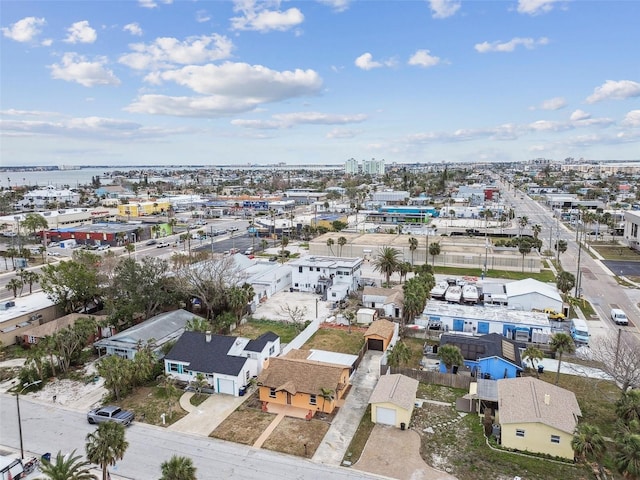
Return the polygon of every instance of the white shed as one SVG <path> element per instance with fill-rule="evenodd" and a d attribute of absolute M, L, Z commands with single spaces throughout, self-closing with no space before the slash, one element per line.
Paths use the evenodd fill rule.
<path fill-rule="evenodd" d="M 358 309 L 356 321 L 359 324 L 370 324 L 378 318 L 377 310 L 373 309 L 365 308 Z"/>

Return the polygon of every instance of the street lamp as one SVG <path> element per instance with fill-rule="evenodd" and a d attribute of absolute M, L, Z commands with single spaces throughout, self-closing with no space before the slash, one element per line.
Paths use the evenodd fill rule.
<path fill-rule="evenodd" d="M 137 241 L 137 234 L 134 232 L 130 233 L 133 237 L 134 255 L 134 262 L 138 261 L 137 260 L 137 249 L 136 245 Z"/>
<path fill-rule="evenodd" d="M 24 459 L 24 453 L 22 432 L 19 396 L 24 390 L 30 387 L 41 383 L 41 380 L 37 380 L 29 383 L 24 383 L 22 389 L 18 392 L 15 393 L 16 398 L 17 410 L 17 414 L 19 433 L 20 447 L 21 455 L 21 459 Z"/>

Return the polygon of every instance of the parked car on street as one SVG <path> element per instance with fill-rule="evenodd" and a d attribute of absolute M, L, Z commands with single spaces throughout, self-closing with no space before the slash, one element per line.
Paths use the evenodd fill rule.
<path fill-rule="evenodd" d="M 171 245 L 167 242 L 159 242 L 161 243 L 157 243 L 156 248 L 162 248 L 170 246 Z"/>
<path fill-rule="evenodd" d="M 158 243 L 157 242 L 155 239 L 152 239 L 146 242 L 147 247 L 148 246 L 154 245 Z"/>
<path fill-rule="evenodd" d="M 126 410 L 122 410 L 120 407 L 111 405 L 112 406 L 105 406 L 95 409 L 90 410 L 87 415 L 87 419 L 90 424 L 95 424 L 110 421 L 120 423 L 127 426 L 134 420 L 135 416 L 134 412 Z"/>

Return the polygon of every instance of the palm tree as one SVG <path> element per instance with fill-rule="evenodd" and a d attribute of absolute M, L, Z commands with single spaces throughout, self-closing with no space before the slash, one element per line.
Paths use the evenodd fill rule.
<path fill-rule="evenodd" d="M 532 248 L 532 244 L 527 240 L 525 239 L 521 239 L 518 244 L 518 248 L 519 252 L 523 257 L 522 267 L 522 271 L 524 272 L 524 268 L 525 256 L 530 253 Z"/>
<path fill-rule="evenodd" d="M 68 455 L 64 455 L 59 451 L 56 456 L 56 460 L 52 462 L 43 458 L 39 471 L 51 480 L 97 480 L 97 476 L 90 472 L 90 462 L 81 460 L 82 455 L 75 455 L 76 450 L 74 450 Z"/>
<path fill-rule="evenodd" d="M 553 335 L 551 339 L 550 346 L 551 350 L 558 355 L 558 365 L 556 377 L 555 382 L 556 386 L 559 382 L 559 377 L 563 353 L 573 353 L 575 350 L 575 344 L 572 338 L 568 333 L 560 332 Z"/>
<path fill-rule="evenodd" d="M 411 263 L 407 262 L 400 262 L 397 269 L 400 275 L 400 283 L 402 283 L 403 278 L 404 278 L 406 282 L 406 278 L 407 274 L 413 271 L 413 268 Z"/>
<path fill-rule="evenodd" d="M 542 226 L 539 224 L 534 224 L 532 227 L 533 234 L 534 238 L 536 238 L 537 239 L 542 229 Z"/>
<path fill-rule="evenodd" d="M 628 424 L 634 420 L 640 423 L 640 390 L 632 390 L 624 391 L 616 403 L 616 413 L 618 418 Z"/>
<path fill-rule="evenodd" d="M 196 480 L 196 470 L 191 459 L 187 457 L 173 455 L 170 460 L 166 461 L 161 464 L 161 469 L 162 475 L 160 480 Z"/>
<path fill-rule="evenodd" d="M 522 216 L 519 220 L 519 222 L 518 224 L 520 229 L 519 236 L 522 236 L 522 232 L 525 227 L 529 224 L 529 221 L 527 217 L 526 216 Z"/>
<path fill-rule="evenodd" d="M 445 366 L 448 371 L 452 371 L 453 367 L 462 365 L 464 362 L 464 358 L 459 347 L 455 345 L 447 344 L 442 346 L 438 350 L 438 355 L 441 361 Z"/>
<path fill-rule="evenodd" d="M 640 433 L 631 428 L 624 428 L 621 432 L 617 434 L 615 438 L 616 442 L 616 450 L 613 456 L 614 463 L 618 471 L 626 478 L 630 480 L 634 480 L 640 478 Z"/>
<path fill-rule="evenodd" d="M 9 280 L 5 286 L 6 290 L 11 291 L 15 299 L 18 295 L 18 289 L 22 289 L 23 285 L 23 282 L 17 278 L 11 278 L 13 279 Z"/>
<path fill-rule="evenodd" d="M 322 412 L 323 410 L 323 413 L 325 409 L 325 405 L 327 400 L 331 402 L 334 400 L 335 396 L 335 392 L 333 389 L 320 387 L 320 396 L 323 400 Z"/>
<path fill-rule="evenodd" d="M 575 277 L 571 272 L 563 271 L 559 273 L 556 279 L 556 286 L 563 294 L 566 298 L 567 293 L 571 291 L 571 290 L 575 285 Z"/>
<path fill-rule="evenodd" d="M 600 429 L 596 426 L 584 423 L 579 425 L 576 429 L 571 444 L 576 456 L 584 462 L 590 461 L 594 461 L 598 464 L 598 469 L 601 470 L 601 462 L 606 450 L 606 446 L 604 438 L 600 433 Z"/>
<path fill-rule="evenodd" d="M 126 450 L 129 445 L 125 438 L 125 428 L 123 424 L 112 422 L 99 423 L 97 430 L 87 435 L 86 452 L 89 461 L 100 466 L 102 470 L 102 480 L 108 480 L 109 476 L 108 471 L 108 466 L 115 465 L 116 461 L 122 459 Z"/>
<path fill-rule="evenodd" d="M 281 255 L 281 263 L 284 263 L 285 257 L 285 249 L 288 245 L 289 243 L 289 239 L 287 236 L 283 236 L 281 240 L 281 252 L 280 257 Z"/>
<path fill-rule="evenodd" d="M 374 270 L 383 273 L 386 277 L 386 284 L 389 285 L 391 275 L 397 270 L 400 263 L 400 251 L 392 247 L 384 246 L 374 260 L 373 264 L 374 266 Z"/>
<path fill-rule="evenodd" d="M 534 346 L 529 346 L 522 352 L 522 358 L 528 360 L 531 364 L 532 369 L 536 370 L 536 377 L 539 378 L 539 374 L 537 368 L 537 363 L 544 358 L 543 352 L 538 348 Z"/>
<path fill-rule="evenodd" d="M 334 239 L 333 238 L 329 238 L 326 240 L 326 244 L 330 251 L 332 256 L 334 255 L 333 250 L 333 246 L 335 243 Z"/>
<path fill-rule="evenodd" d="M 339 246 L 339 256 L 341 257 L 344 245 L 346 245 L 347 241 L 347 240 L 344 236 L 340 236 L 337 241 L 337 242 Z"/>
<path fill-rule="evenodd" d="M 414 263 L 414 253 L 418 247 L 418 240 L 414 237 L 410 237 L 408 241 L 409 243 L 409 247 L 411 254 L 411 265 L 415 264 Z"/>
<path fill-rule="evenodd" d="M 435 261 L 435 256 L 439 255 L 441 252 L 441 247 L 439 242 L 434 242 L 429 245 L 429 253 L 432 257 L 432 266 L 434 265 Z"/>
<path fill-rule="evenodd" d="M 403 341 L 399 341 L 392 347 L 391 347 L 387 354 L 387 364 L 391 367 L 396 368 L 407 363 L 412 357 L 411 351 L 407 345 Z"/>
<path fill-rule="evenodd" d="M 37 282 L 40 276 L 35 272 L 27 270 L 21 270 L 18 274 L 22 281 L 23 285 L 29 285 L 29 294 L 32 294 L 32 288 L 33 284 Z"/>

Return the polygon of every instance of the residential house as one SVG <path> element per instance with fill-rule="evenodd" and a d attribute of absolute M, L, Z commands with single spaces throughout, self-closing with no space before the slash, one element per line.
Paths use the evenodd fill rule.
<path fill-rule="evenodd" d="M 349 376 L 350 368 L 345 365 L 340 365 L 298 358 L 291 356 L 270 358 L 266 367 L 258 377 L 259 397 L 263 406 L 263 410 L 268 411 L 270 405 L 285 406 L 306 411 L 307 418 L 311 419 L 316 412 L 332 413 L 338 401 L 345 395 L 349 382 Z"/>
<path fill-rule="evenodd" d="M 5 346 L 17 344 L 24 338 L 33 327 L 44 324 L 53 320 L 59 317 L 61 312 L 60 307 L 48 298 L 46 293 L 41 291 L 25 296 L 15 298 L 11 300 L 5 299 L 0 302 L 0 343 Z"/>
<path fill-rule="evenodd" d="M 73 205 L 78 205 L 80 198 L 80 194 L 68 189 L 59 189 L 52 185 L 50 185 L 42 189 L 35 189 L 30 191 L 25 194 L 23 200 L 19 201 L 18 205 L 28 208 L 36 208 L 40 209 L 44 208 L 48 208 L 53 205 L 63 207 Z"/>
<path fill-rule="evenodd" d="M 72 313 L 48 322 L 33 326 L 21 332 L 20 342 L 25 347 L 35 345 L 39 343 L 41 339 L 47 336 L 52 336 L 61 330 L 74 325 L 77 319 L 82 318 L 91 318 L 97 321 L 104 320 L 108 317 L 104 316 L 96 316 L 77 313 Z M 89 343 L 96 338 L 92 337 Z"/>
<path fill-rule="evenodd" d="M 322 295 L 323 300 L 337 302 L 347 297 L 349 293 L 356 291 L 359 286 L 361 276 L 362 258 L 350 258 L 318 256 L 308 256 L 288 262 L 292 270 L 292 286 L 295 291 L 310 292 Z"/>
<path fill-rule="evenodd" d="M 415 404 L 417 388 L 419 382 L 415 379 L 400 374 L 382 375 L 371 395 L 369 402 L 371 406 L 371 419 L 373 423 L 395 426 L 404 430 L 410 421 Z"/>
<path fill-rule="evenodd" d="M 384 319 L 380 319 L 371 323 L 364 335 L 368 350 L 384 351 L 385 353 L 389 346 L 395 344 L 398 334 L 398 324 Z"/>
<path fill-rule="evenodd" d="M 268 332 L 253 340 L 245 338 L 188 331 L 182 335 L 168 354 L 164 357 L 165 373 L 179 381 L 190 382 L 194 380 L 198 374 L 202 374 L 210 388 L 219 393 L 240 396 L 244 395 L 247 387 L 253 378 L 261 372 L 268 359 L 280 353 L 280 338 L 272 332 Z"/>
<path fill-rule="evenodd" d="M 625 221 L 624 226 L 624 238 L 631 249 L 638 250 L 640 249 L 640 237 L 639 233 L 640 219 L 640 211 L 630 210 L 632 211 L 624 211 L 624 218 Z"/>
<path fill-rule="evenodd" d="M 102 354 L 111 355 L 117 355 L 132 360 L 140 347 L 152 342 L 155 354 L 159 355 L 163 346 L 169 342 L 176 340 L 183 334 L 187 322 L 194 318 L 202 320 L 204 319 L 183 309 L 162 313 L 123 331 L 94 343 L 94 347 Z"/>
<path fill-rule="evenodd" d="M 516 343 L 500 334 L 494 333 L 477 337 L 457 334 L 446 333 L 441 335 L 440 346 L 453 345 L 460 348 L 464 360 L 464 364 L 471 372 L 472 376 L 488 379 L 516 378 L 522 371 L 522 361 L 520 357 L 520 352 Z M 446 374 L 446 366 L 441 363 L 440 371 Z"/>
<path fill-rule="evenodd" d="M 581 411 L 574 393 L 533 377 L 498 380 L 498 403 L 497 422 L 500 426 L 501 445 L 506 448 L 551 455 L 571 460 L 575 459 L 571 443 Z"/>
<path fill-rule="evenodd" d="M 402 289 L 400 286 L 396 288 L 382 288 L 369 286 L 365 286 L 362 295 L 362 303 L 365 308 L 377 309 L 380 315 L 389 318 L 398 319 L 402 317 L 403 311 L 403 305 L 404 299 Z"/>

